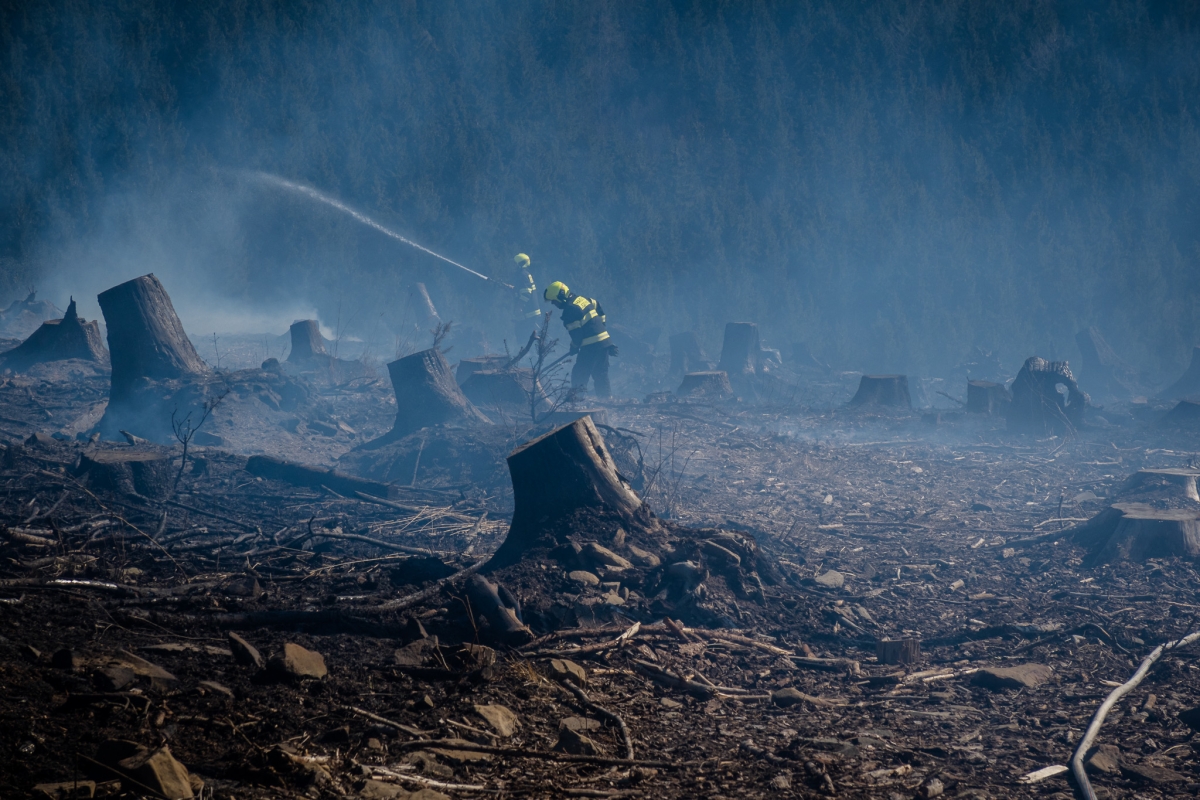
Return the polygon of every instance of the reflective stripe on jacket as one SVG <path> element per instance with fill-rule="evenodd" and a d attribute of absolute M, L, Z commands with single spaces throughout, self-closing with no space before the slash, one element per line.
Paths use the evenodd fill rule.
<path fill-rule="evenodd" d="M 572 298 L 562 311 L 562 320 L 566 329 L 570 335 L 573 347 L 577 348 L 603 342 L 611 337 L 606 329 L 604 312 L 601 306 L 594 300 L 578 296 Z"/>

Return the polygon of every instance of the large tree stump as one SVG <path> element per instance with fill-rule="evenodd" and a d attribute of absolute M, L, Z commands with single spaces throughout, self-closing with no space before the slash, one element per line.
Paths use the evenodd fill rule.
<path fill-rule="evenodd" d="M 725 328 L 722 351 L 717 370 L 724 371 L 732 382 L 737 382 L 756 374 L 761 345 L 758 328 L 755 323 L 737 322 L 729 322 Z"/>
<path fill-rule="evenodd" d="M 727 374 L 723 371 L 704 371 L 685 374 L 676 394 L 683 396 L 695 395 L 700 396 L 725 397 L 733 394 L 733 389 Z"/>
<path fill-rule="evenodd" d="M 432 348 L 399 359 L 387 364 L 397 403 L 397 417 L 392 431 L 384 438 L 390 441 L 425 427 L 444 424 L 460 424 L 464 425 L 489 424 L 489 420 L 466 398 L 451 373 L 445 358 L 438 349 Z"/>
<path fill-rule="evenodd" d="M 330 356 L 325 346 L 325 341 L 320 332 L 318 321 L 314 320 L 299 320 L 290 326 L 291 348 L 287 359 L 288 363 L 297 363 L 310 362 L 315 359 L 329 360 Z"/>
<path fill-rule="evenodd" d="M 1037 357 L 1029 357 L 1011 386 L 1012 399 L 1007 412 L 1007 427 L 1013 431 L 1043 435 L 1048 433 L 1061 434 L 1072 430 L 1082 423 L 1085 409 L 1090 399 L 1078 386 L 1066 361 L 1051 362 Z"/>
<path fill-rule="evenodd" d="M 82 454 L 76 475 L 87 476 L 89 484 L 94 487 L 136 494 L 155 499 L 169 496 L 172 487 L 174 474 L 170 452 L 158 449 L 139 447 L 131 448 L 89 450 Z"/>
<path fill-rule="evenodd" d="M 601 435 L 589 417 L 583 417 L 521 445 L 507 459 L 514 491 L 514 515 L 507 537 L 487 566 L 488 570 L 516 563 L 533 549 L 564 544 L 575 526 L 603 520 L 611 530 L 620 524 L 627 530 L 645 531 L 657 528 L 652 516 L 641 500 L 621 478 Z"/>
<path fill-rule="evenodd" d="M 65 316 L 59 320 L 44 321 L 39 328 L 17 347 L 0 357 L 0 369 L 24 370 L 37 363 L 74 359 L 78 359 L 101 364 L 108 361 L 108 354 L 104 347 L 98 323 L 94 320 L 90 322 L 78 317 L 75 302 L 72 298 Z"/>
<path fill-rule="evenodd" d="M 1181 468 L 1165 468 L 1161 469 L 1141 469 L 1129 477 L 1116 492 L 1117 497 L 1164 485 L 1170 486 L 1182 498 L 1200 503 L 1200 495 L 1197 488 L 1197 479 L 1200 475 L 1200 470 Z"/>
<path fill-rule="evenodd" d="M 1193 429 L 1200 429 L 1200 402 L 1188 400 L 1182 400 L 1161 418 L 1158 423 L 1159 427 Z"/>
<path fill-rule="evenodd" d="M 1011 401 L 1011 395 L 1006 387 L 1002 384 L 988 381 L 976 380 L 969 380 L 967 384 L 967 401 L 966 408 L 967 412 L 991 415 L 997 415 L 1004 412 Z"/>
<path fill-rule="evenodd" d="M 907 375 L 863 375 L 860 380 L 860 384 L 856 393 L 848 405 L 853 406 L 870 405 L 894 407 L 912 408 Z"/>
<path fill-rule="evenodd" d="M 111 379 L 110 406 L 131 396 L 136 383 L 143 379 L 157 380 L 174 379 L 207 373 L 208 368 L 198 355 L 187 337 L 163 286 L 152 273 L 132 280 L 102 292 L 98 298 L 105 320 L 112 368 Z"/>
<path fill-rule="evenodd" d="M 1098 329 L 1092 326 L 1076 334 L 1076 342 L 1081 352 L 1083 371 L 1081 377 L 1093 392 L 1104 396 L 1126 398 L 1136 393 L 1139 386 L 1136 370 L 1118 356 L 1105 340 Z"/>
<path fill-rule="evenodd" d="M 1091 551 L 1085 561 L 1086 566 L 1123 560 L 1141 561 L 1151 558 L 1194 557 L 1200 554 L 1200 509 L 1189 508 L 1160 509 L 1149 505 L 1136 503 L 1116 503 L 1071 532 L 1074 541 Z"/>
<path fill-rule="evenodd" d="M 701 348 L 696 334 L 692 331 L 688 331 L 669 336 L 670 356 L 670 365 L 668 374 L 672 376 L 681 375 L 687 372 L 707 369 L 709 365 Z"/>
<path fill-rule="evenodd" d="M 1160 398 L 1171 399 L 1184 398 L 1195 395 L 1200 395 L 1200 346 L 1194 346 L 1192 353 L 1190 365 L 1183 375 L 1172 385 L 1159 394 Z"/>

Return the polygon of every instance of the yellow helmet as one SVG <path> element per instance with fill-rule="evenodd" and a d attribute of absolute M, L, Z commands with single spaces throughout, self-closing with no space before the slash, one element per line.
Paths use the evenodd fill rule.
<path fill-rule="evenodd" d="M 529 256 L 523 253 L 520 253 L 515 256 L 515 261 L 520 268 L 526 268 L 530 265 L 530 260 Z"/>
<path fill-rule="evenodd" d="M 565 284 L 560 281 L 555 281 L 545 288 L 544 297 L 545 301 L 565 300 L 569 294 L 570 290 Z"/>

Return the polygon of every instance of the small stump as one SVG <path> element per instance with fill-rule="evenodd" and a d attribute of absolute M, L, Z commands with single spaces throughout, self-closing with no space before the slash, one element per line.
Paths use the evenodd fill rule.
<path fill-rule="evenodd" d="M 314 360 L 328 360 L 330 356 L 325 346 L 325 341 L 320 333 L 318 322 L 314 320 L 303 320 L 293 323 L 290 328 L 291 348 L 287 360 L 291 364 L 310 362 Z"/>
<path fill-rule="evenodd" d="M 455 423 L 465 425 L 490 424 L 486 419 L 465 396 L 452 376 L 445 358 L 437 348 L 431 348 L 394 361 L 387 365 L 397 402 L 397 416 L 392 432 L 379 440 L 391 441 L 428 426 Z"/>
<path fill-rule="evenodd" d="M 850 402 L 850 406 L 872 405 L 890 407 L 912 408 L 907 375 L 863 375 L 856 393 Z"/>
<path fill-rule="evenodd" d="M 1063 434 L 1082 424 L 1085 409 L 1091 398 L 1080 390 L 1066 361 L 1051 362 L 1037 357 L 1031 357 L 1026 361 L 1011 387 L 1012 397 L 1006 416 L 1008 430 L 1038 434 Z"/>
<path fill-rule="evenodd" d="M 758 328 L 755 323 L 741 322 L 729 322 L 725 329 L 721 356 L 717 369 L 724 372 L 732 380 L 739 380 L 755 375 L 761 346 Z"/>
<path fill-rule="evenodd" d="M 967 412 L 990 415 L 997 415 L 1005 411 L 1011 401 L 1011 396 L 1008 390 L 1003 384 L 981 380 L 967 382 L 967 401 L 966 408 Z"/>
<path fill-rule="evenodd" d="M 169 453 L 158 449 L 123 448 L 85 451 L 76 472 L 78 476 L 86 475 L 91 486 L 129 493 L 134 493 L 151 498 L 165 498 L 170 492 L 173 480 L 172 459 Z"/>
<path fill-rule="evenodd" d="M 500 370 L 482 369 L 472 373 L 461 384 L 463 395 L 472 402 L 481 406 L 510 405 L 529 406 L 534 381 L 532 371 L 528 369 L 518 369 Z M 539 400 L 543 399 L 540 385 L 538 390 Z"/>
<path fill-rule="evenodd" d="M 726 397 L 733 394 L 733 389 L 726 372 L 722 371 L 704 371 L 685 374 L 681 384 L 675 393 L 681 396 L 697 395 Z"/>
<path fill-rule="evenodd" d="M 462 359 L 456 367 L 455 376 L 457 382 L 462 385 L 476 372 L 483 370 L 501 370 L 511 360 L 508 356 L 491 354 L 473 358 Z"/>
<path fill-rule="evenodd" d="M 906 665 L 916 663 L 920 658 L 920 641 L 912 637 L 899 640 L 881 640 L 876 643 L 876 654 L 880 664 L 894 665 L 901 664 Z"/>
<path fill-rule="evenodd" d="M 104 347 L 98 324 L 95 320 L 90 322 L 78 317 L 73 297 L 63 319 L 46 321 L 23 342 L 0 357 L 0 369 L 24 370 L 35 364 L 70 359 L 77 359 L 102 364 L 108 362 L 108 354 Z"/>

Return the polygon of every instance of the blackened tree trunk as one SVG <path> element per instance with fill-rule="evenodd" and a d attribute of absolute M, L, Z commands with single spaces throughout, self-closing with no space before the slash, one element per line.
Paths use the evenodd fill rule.
<path fill-rule="evenodd" d="M 628 530 L 646 531 L 656 529 L 657 525 L 642 501 L 621 478 L 601 435 L 589 417 L 583 417 L 518 447 L 507 459 L 514 491 L 514 516 L 507 537 L 488 565 L 487 569 L 507 566 L 521 560 L 531 550 L 563 544 L 574 525 L 587 525 L 588 520 L 605 520 L 610 528 L 621 524 Z"/>
<path fill-rule="evenodd" d="M 87 476 L 89 486 L 136 494 L 155 499 L 165 497 L 170 494 L 173 484 L 173 473 L 171 453 L 161 449 L 141 446 L 132 448 L 87 450 L 82 454 L 76 475 Z"/>
<path fill-rule="evenodd" d="M 443 424 L 489 424 L 489 420 L 464 396 L 443 355 L 437 348 L 431 348 L 391 362 L 388 367 L 397 403 L 397 416 L 392 432 L 386 437 L 390 440 L 405 436 L 421 428 Z"/>
<path fill-rule="evenodd" d="M 907 375 L 862 375 L 858 390 L 850 402 L 850 406 L 871 405 L 893 407 L 912 408 Z"/>
<path fill-rule="evenodd" d="M 65 316 L 60 320 L 47 320 L 23 342 L 0 358 L 0 367 L 21 371 L 35 364 L 70 359 L 78 359 L 101 364 L 108 361 L 108 354 L 104 347 L 97 321 L 90 322 L 78 317 L 75 302 L 72 298 Z"/>
<path fill-rule="evenodd" d="M 717 369 L 726 373 L 732 383 L 755 375 L 761 346 L 758 329 L 756 323 L 736 322 L 729 322 L 725 329 L 721 357 Z"/>
<path fill-rule="evenodd" d="M 473 373 L 483 370 L 493 370 L 502 369 L 511 359 L 506 355 L 485 355 L 478 357 L 461 359 L 455 371 L 455 377 L 460 386 L 464 384 Z"/>
<path fill-rule="evenodd" d="M 330 355 L 327 351 L 316 320 L 303 320 L 293 323 L 290 329 L 291 341 L 291 348 L 287 361 L 291 363 L 308 362 L 314 359 L 328 359 Z"/>
<path fill-rule="evenodd" d="M 1011 396 L 1004 384 L 979 380 L 968 380 L 966 412 L 990 415 L 997 415 L 1003 413 L 1011 401 Z"/>
<path fill-rule="evenodd" d="M 681 375 L 690 371 L 704 370 L 709 367 L 696 335 L 693 330 L 673 335 L 669 339 L 671 360 L 668 374 L 673 376 Z"/>
<path fill-rule="evenodd" d="M 163 286 L 152 273 L 119 285 L 101 293 L 98 298 L 105 320 L 112 368 L 110 403 L 118 403 L 132 395 L 136 382 L 142 379 L 165 380 L 207 373 L 208 369 L 188 339 Z"/>

